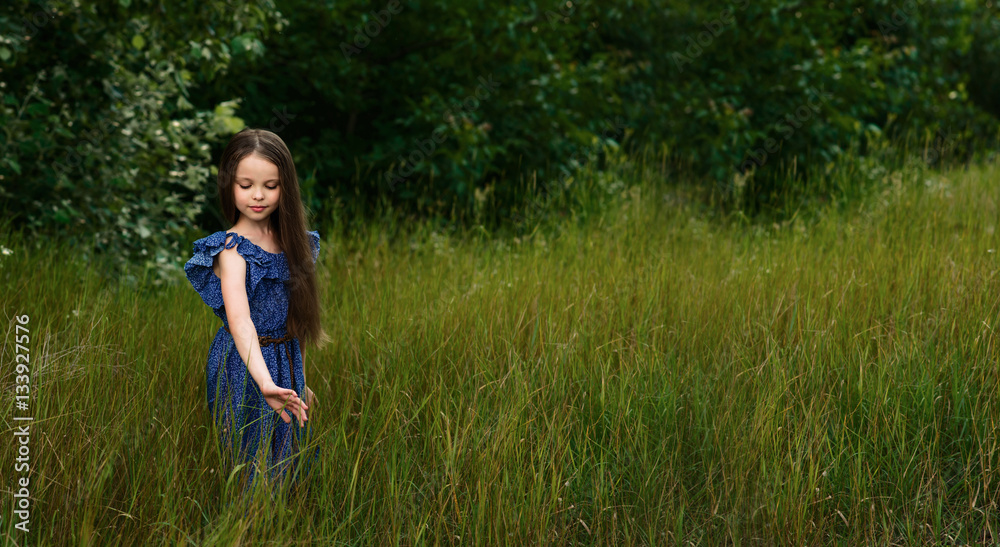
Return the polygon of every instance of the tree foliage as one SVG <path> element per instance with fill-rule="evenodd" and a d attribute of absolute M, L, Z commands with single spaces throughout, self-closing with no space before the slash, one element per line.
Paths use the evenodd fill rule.
<path fill-rule="evenodd" d="M 19 225 L 33 231 L 57 234 L 111 259 L 113 265 L 145 264 L 160 271 L 176 266 L 174 258 L 183 254 L 181 244 L 193 233 L 195 217 L 205 205 L 204 188 L 212 176 L 211 148 L 243 125 L 235 115 L 236 101 L 222 101 L 208 108 L 194 108 L 192 97 L 200 83 L 225 76 L 231 58 L 230 41 L 272 19 L 274 9 L 272 5 L 233 7 L 217 2 L 204 5 L 178 2 L 30 2 L 17 0 L 0 7 L 0 88 L 3 92 L 0 121 L 3 128 L 0 196 L 7 211 L 17 216 Z"/>
<path fill-rule="evenodd" d="M 285 0 L 278 7 L 290 19 L 289 30 L 264 40 L 267 55 L 237 59 L 234 72 L 245 76 L 217 84 L 210 96 L 217 100 L 245 91 L 244 115 L 250 124 L 265 125 L 278 105 L 298 116 L 286 130 L 322 197 L 348 200 L 390 198 L 395 205 L 418 210 L 473 211 L 477 198 L 489 196 L 496 216 L 510 215 L 532 193 L 565 189 L 580 163 L 602 157 L 601 151 L 628 136 L 631 146 L 657 145 L 688 167 L 687 176 L 700 176 L 734 198 L 734 181 L 749 182 L 742 200 L 751 210 L 765 205 L 790 182 L 782 166 L 796 164 L 804 177 L 816 169 L 828 169 L 850 144 L 874 136 L 898 137 L 917 132 L 926 139 L 946 139 L 954 150 L 996 137 L 998 82 L 995 76 L 1000 32 L 995 9 L 966 1 L 870 1 L 859 4 L 742 0 L 716 5 L 663 0 L 637 0 L 607 4 L 590 1 L 491 3 L 476 1 L 358 2 L 309 2 Z M 495 92 L 481 92 L 484 76 L 496 83 Z"/>
<path fill-rule="evenodd" d="M 576 171 L 583 163 L 606 161 L 606 150 L 652 145 L 749 212 L 763 208 L 804 177 L 832 168 L 848 146 L 873 137 L 897 139 L 910 134 L 945 145 L 960 159 L 976 144 L 995 140 L 1000 109 L 1000 26 L 995 5 L 958 0 L 868 0 L 858 3 L 737 0 L 719 5 L 672 0 L 484 2 L 480 0 L 188 2 L 79 0 L 36 4 L 17 0 L 0 8 L 0 65 L 3 201 L 25 227 L 93 238 L 98 248 L 159 263 L 180 252 L 171 242 L 187 240 L 194 225 L 211 220 L 213 159 L 242 123 L 277 131 L 292 149 L 310 208 L 327 216 L 336 203 L 347 203 L 361 213 L 385 201 L 404 211 L 509 223 L 539 194 L 573 195 Z M 792 164 L 799 178 L 786 176 Z"/>

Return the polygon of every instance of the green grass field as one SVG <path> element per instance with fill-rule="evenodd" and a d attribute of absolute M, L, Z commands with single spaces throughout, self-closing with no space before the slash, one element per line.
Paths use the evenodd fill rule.
<path fill-rule="evenodd" d="M 625 180 L 607 208 L 582 220 L 572 216 L 519 239 L 472 230 L 455 234 L 418 226 L 401 236 L 396 227 L 372 225 L 350 237 L 323 233 L 320 279 L 331 345 L 305 353 L 306 374 L 320 401 L 310 415 L 323 458 L 310 492 L 292 492 L 287 502 L 259 500 L 245 513 L 231 508 L 205 403 L 205 359 L 218 322 L 182 276 L 174 287 L 116 288 L 80 266 L 72 249 L 36 248 L 8 234 L 0 239 L 14 253 L 0 256 L 0 283 L 7 326 L 1 376 L 4 435 L 14 438 L 14 315 L 29 314 L 31 370 L 31 544 L 342 544 L 415 545 L 909 544 L 994 542 L 1000 535 L 1000 416 L 998 346 L 1000 287 L 998 169 L 986 164 L 966 171 L 886 173 L 866 199 L 816 209 L 773 225 L 741 221 L 738 215 L 708 217 L 683 187 Z M 0 454 L 3 481 L 2 534 L 23 544 L 25 536 L 12 525 L 15 449 L 6 439 Z"/>

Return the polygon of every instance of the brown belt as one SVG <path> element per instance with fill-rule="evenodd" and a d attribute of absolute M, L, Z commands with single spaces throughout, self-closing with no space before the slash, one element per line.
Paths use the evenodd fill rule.
<path fill-rule="evenodd" d="M 286 335 L 280 338 L 275 338 L 268 336 L 258 335 L 259 346 L 263 347 L 278 343 L 282 343 L 285 349 L 286 355 L 289 365 L 291 385 L 291 389 L 295 390 L 294 363 L 290 356 L 290 351 L 287 343 L 294 339 L 292 336 L 286 333 Z M 224 326 L 227 333 L 231 334 L 228 326 Z"/>

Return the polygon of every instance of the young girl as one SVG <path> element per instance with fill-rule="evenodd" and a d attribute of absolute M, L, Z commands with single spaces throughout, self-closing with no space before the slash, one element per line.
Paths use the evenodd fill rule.
<path fill-rule="evenodd" d="M 307 440 L 308 411 L 317 401 L 306 380 L 299 340 L 319 346 L 329 340 L 321 327 L 315 267 L 319 252 L 319 233 L 307 230 L 295 167 L 286 144 L 275 134 L 264 130 L 244 129 L 231 139 L 223 153 L 218 175 L 218 190 L 223 214 L 233 227 L 194 241 L 194 256 L 183 266 L 189 281 L 204 301 L 222 321 L 211 346 L 206 367 L 208 408 L 218 427 L 224 457 L 229 467 L 221 477 L 227 478 L 234 465 L 245 463 L 241 476 L 245 492 L 265 463 L 256 458 L 262 440 L 271 478 L 283 477 Z M 305 473 L 306 466 L 294 474 Z"/>

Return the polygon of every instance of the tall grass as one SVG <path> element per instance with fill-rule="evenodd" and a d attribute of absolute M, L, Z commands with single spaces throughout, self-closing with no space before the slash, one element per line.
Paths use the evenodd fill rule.
<path fill-rule="evenodd" d="M 37 250 L 13 233 L 0 238 L 14 253 L 0 258 L 4 316 L 31 315 L 33 543 L 460 544 L 903 544 L 989 542 L 998 534 L 998 303 L 1000 299 L 997 170 L 994 165 L 937 173 L 919 169 L 865 172 L 874 181 L 868 196 L 803 211 L 775 224 L 748 221 L 737 214 L 709 219 L 692 190 L 659 180 L 663 172 L 653 157 L 599 180 L 580 177 L 610 197 L 519 237 L 374 224 L 343 237 L 336 229 L 323 234 L 321 282 L 330 346 L 305 351 L 306 377 L 319 398 L 310 415 L 322 453 L 311 487 L 272 501 L 262 497 L 248 511 L 231 505 L 205 403 L 205 359 L 218 322 L 182 277 L 167 289 L 104 283 L 56 244 Z M 3 346 L 3 415 L 13 416 L 12 325 Z M 7 508 L 16 476 L 10 448 L 0 451 Z M 3 509 L 6 538 L 23 541 Z"/>

